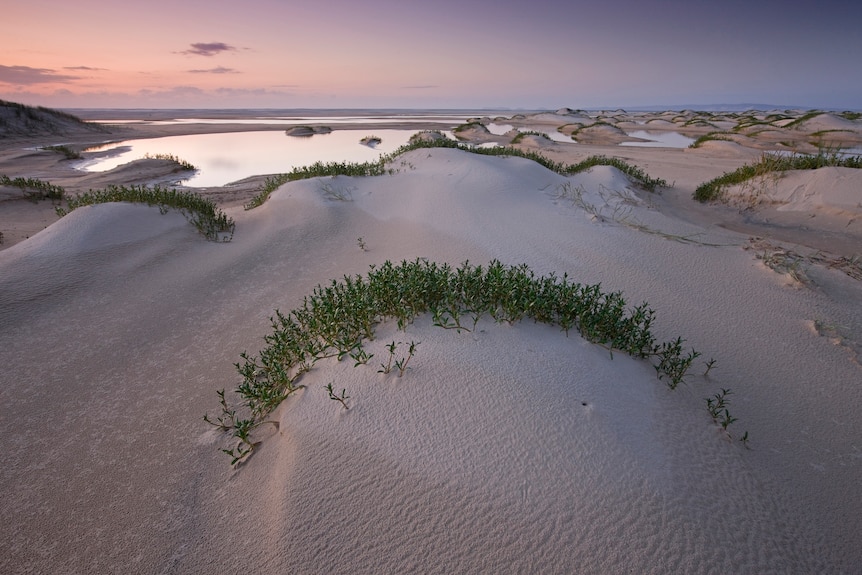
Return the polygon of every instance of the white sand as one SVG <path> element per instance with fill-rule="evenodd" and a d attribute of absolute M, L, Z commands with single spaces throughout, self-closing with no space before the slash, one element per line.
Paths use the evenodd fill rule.
<path fill-rule="evenodd" d="M 0 415 L 5 451 L 0 478 L 4 498 L 0 540 L 0 572 L 7 573 L 720 573 L 850 573 L 862 563 L 860 367 L 840 338 L 820 337 L 812 324 L 862 328 L 862 287 L 837 271 L 821 271 L 821 290 L 800 289 L 741 250 L 746 237 L 671 220 L 631 197 L 619 172 L 605 167 L 574 178 L 593 214 L 554 194 L 566 180 L 527 160 L 491 158 L 440 149 L 414 151 L 404 157 L 406 170 L 391 177 L 312 180 L 287 184 L 258 210 L 233 212 L 238 230 L 232 244 L 207 243 L 180 216 L 138 206 L 110 205 L 79 209 L 41 233 L 0 253 Z M 240 351 L 259 351 L 274 309 L 291 310 L 319 283 L 368 270 L 368 265 L 419 257 L 455 264 L 499 259 L 624 292 L 632 305 L 647 300 L 657 312 L 656 330 L 661 340 L 681 336 L 718 364 L 706 379 L 699 364 L 688 384 L 670 392 L 649 364 L 615 354 L 547 326 L 482 322 L 473 334 L 439 329 L 422 317 L 403 334 L 384 324 L 371 346 L 374 367 L 324 361 L 302 380 L 308 386 L 276 412 L 281 431 L 268 432 L 257 454 L 235 471 L 218 449 L 226 444 L 200 417 L 216 408 L 215 390 L 236 385 Z M 723 388 L 732 388 L 733 435 L 751 434 L 751 451 L 726 438 L 707 415 L 704 399 Z M 410 371 L 401 379 L 376 373 L 376 363 L 391 340 L 421 342 Z M 351 396 L 349 412 L 328 399 L 322 387 L 330 382 Z M 723 247 L 683 243 L 634 229 L 633 224 Z M 351 202 L 325 200 L 322 185 L 350 191 Z"/>

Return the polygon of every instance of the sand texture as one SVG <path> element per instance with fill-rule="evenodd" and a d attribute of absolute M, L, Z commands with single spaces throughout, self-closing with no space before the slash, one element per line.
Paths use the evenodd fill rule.
<path fill-rule="evenodd" d="M 759 226 L 728 207 L 687 206 L 681 196 L 648 194 L 611 166 L 564 178 L 527 159 L 488 157 L 450 149 L 422 149 L 405 154 L 398 174 L 365 178 L 318 178 L 285 184 L 254 211 L 228 205 L 237 230 L 231 243 L 207 242 L 180 214 L 128 203 L 83 207 L 0 252 L 0 424 L 6 453 L 1 467 L 0 573 L 48 573 L 853 573 L 862 562 L 862 444 L 860 343 L 862 330 L 862 282 L 840 269 L 810 259 L 801 277 L 771 270 L 747 234 L 718 223 Z M 239 353 L 260 351 L 274 311 L 295 309 L 316 286 L 384 263 L 420 258 L 452 265 L 500 261 L 622 292 L 631 306 L 646 301 L 656 310 L 655 332 L 662 341 L 680 337 L 703 354 L 685 383 L 672 392 L 647 363 L 531 321 L 500 325 L 485 316 L 472 332 L 441 329 L 423 315 L 402 332 L 392 323 L 381 324 L 367 348 L 375 356 L 366 367 L 327 358 L 302 378 L 305 386 L 272 414 L 280 426 L 263 426 L 255 454 L 235 469 L 221 449 L 230 443 L 201 417 L 218 409 L 216 390 L 236 386 Z M 851 219 L 859 215 L 858 177 L 831 168 L 823 173 L 787 176 L 770 193 L 770 209 Z M 713 150 L 624 150 L 651 175 L 673 178 L 685 191 L 750 157 L 721 143 Z M 421 342 L 404 377 L 376 372 L 390 342 Z M 710 418 L 703 398 L 731 388 L 730 410 L 737 419 L 725 434 Z M 349 394 L 349 410 L 327 397 L 325 384 Z M 814 252 L 809 244 L 793 243 L 794 254 Z M 332 189 L 351 190 L 347 200 L 333 199 Z M 705 359 L 717 362 L 706 376 Z"/>

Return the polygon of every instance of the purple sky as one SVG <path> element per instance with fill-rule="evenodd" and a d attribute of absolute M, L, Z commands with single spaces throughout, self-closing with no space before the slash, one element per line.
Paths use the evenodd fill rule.
<path fill-rule="evenodd" d="M 388 0 L 150 0 L 146 2 L 27 0 L 3 8 L 3 49 L 0 55 L 0 99 L 59 107 L 285 107 L 577 108 L 752 103 L 847 109 L 862 109 L 862 3 L 832 0 L 810 3 L 770 0 L 708 2 L 696 0 L 590 0 L 586 1 Z"/>

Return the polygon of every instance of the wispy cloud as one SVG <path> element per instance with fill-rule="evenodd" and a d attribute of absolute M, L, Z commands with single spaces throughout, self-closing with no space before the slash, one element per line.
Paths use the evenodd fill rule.
<path fill-rule="evenodd" d="M 71 67 L 63 67 L 64 70 L 87 71 L 105 71 L 108 70 L 104 68 L 100 68 L 85 66 L 73 66 Z"/>
<path fill-rule="evenodd" d="M 221 42 L 212 42 L 208 43 L 192 43 L 190 49 L 180 52 L 181 54 L 202 56 L 209 57 L 225 52 L 237 51 L 237 48 L 228 44 Z"/>
<path fill-rule="evenodd" d="M 196 69 L 188 70 L 189 73 L 200 74 L 236 74 L 240 73 L 239 71 L 234 69 L 220 66 L 209 69 Z"/>
<path fill-rule="evenodd" d="M 36 68 L 25 66 L 10 66 L 0 65 L 0 83 L 19 85 L 29 85 L 51 83 L 61 83 L 73 81 L 80 78 L 72 75 L 61 74 L 52 69 Z"/>

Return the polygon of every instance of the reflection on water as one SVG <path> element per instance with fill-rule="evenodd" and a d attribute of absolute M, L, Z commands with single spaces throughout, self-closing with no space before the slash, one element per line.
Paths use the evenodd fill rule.
<path fill-rule="evenodd" d="M 106 171 L 146 155 L 171 154 L 198 167 L 198 173 L 180 183 L 194 187 L 221 186 L 250 176 L 289 172 L 295 167 L 307 166 L 318 161 L 324 162 L 343 161 L 356 162 L 375 161 L 383 154 L 388 154 L 405 144 L 416 131 L 383 129 L 379 130 L 337 130 L 327 134 L 299 138 L 288 136 L 282 131 L 264 131 L 187 135 L 124 141 L 89 150 L 98 157 L 83 160 L 76 167 L 88 171 Z M 360 143 L 361 138 L 374 135 L 380 138 L 382 142 L 373 148 Z"/>
<path fill-rule="evenodd" d="M 342 124 L 367 124 L 371 125 L 400 123 L 407 124 L 430 124 L 457 125 L 467 120 L 469 116 L 419 115 L 383 115 L 379 116 L 293 116 L 287 117 L 269 116 L 234 118 L 180 118 L 161 120 L 148 120 L 144 119 L 122 120 L 101 119 L 91 120 L 96 123 L 109 124 L 181 125 L 192 124 L 234 124 L 257 125 L 265 124 L 269 125 Z"/>
<path fill-rule="evenodd" d="M 558 131 L 554 130 L 553 131 L 549 130 L 544 132 L 547 137 L 551 140 L 557 142 L 573 144 L 578 143 L 570 137 Z"/>
<path fill-rule="evenodd" d="M 686 148 L 694 142 L 695 140 L 676 132 L 635 131 L 634 131 L 626 134 L 632 137 L 642 138 L 650 141 L 642 142 L 624 142 L 619 145 L 623 146 L 659 147 L 682 148 Z"/>
<path fill-rule="evenodd" d="M 486 127 L 490 133 L 494 135 L 501 136 L 514 129 L 513 125 L 507 124 L 487 123 Z"/>

